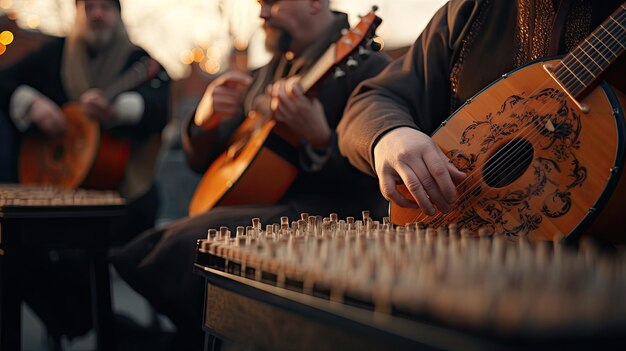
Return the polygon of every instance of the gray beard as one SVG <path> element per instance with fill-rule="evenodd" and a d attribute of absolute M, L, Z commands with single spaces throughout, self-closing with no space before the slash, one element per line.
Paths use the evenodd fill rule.
<path fill-rule="evenodd" d="M 111 40 L 113 36 L 114 28 L 109 30 L 97 31 L 88 31 L 84 33 L 84 39 L 87 44 L 90 48 L 95 50 L 100 49 L 106 46 Z"/>

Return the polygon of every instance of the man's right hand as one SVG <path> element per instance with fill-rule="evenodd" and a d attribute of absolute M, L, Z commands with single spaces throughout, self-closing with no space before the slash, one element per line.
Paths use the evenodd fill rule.
<path fill-rule="evenodd" d="M 466 178 L 465 174 L 456 168 L 429 136 L 415 129 L 402 127 L 390 131 L 383 136 L 374 147 L 374 156 L 375 170 L 379 180 L 379 186 L 384 197 L 403 207 L 416 207 L 415 203 L 428 215 L 434 215 L 435 207 L 445 213 L 450 212 L 452 204 L 456 201 L 456 185 Z M 400 183 L 404 183 L 413 197 L 414 201 L 405 198 L 395 187 Z"/>
<path fill-rule="evenodd" d="M 57 137 L 63 134 L 67 128 L 67 123 L 64 115 L 60 108 L 48 98 L 44 96 L 39 96 L 34 100 L 29 109 L 28 113 L 33 123 L 45 134 L 51 137 Z"/>
<path fill-rule="evenodd" d="M 215 127 L 222 118 L 228 118 L 233 116 L 238 106 L 241 94 L 252 82 L 252 78 L 248 75 L 244 73 L 236 71 L 230 71 L 217 78 L 208 86 L 202 99 L 199 104 L 194 117 L 194 123 L 198 126 L 205 129 L 211 129 Z"/>

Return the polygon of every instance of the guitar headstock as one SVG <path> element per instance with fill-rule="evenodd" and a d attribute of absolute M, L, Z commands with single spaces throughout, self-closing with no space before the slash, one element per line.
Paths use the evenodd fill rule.
<path fill-rule="evenodd" d="M 105 89 L 105 95 L 109 101 L 112 101 L 114 97 L 123 92 L 134 88 L 147 81 L 151 81 L 151 85 L 156 87 L 160 86 L 161 82 L 168 81 L 169 78 L 159 63 L 155 60 L 147 56 L 140 59 L 136 62 L 121 76 L 111 85 Z"/>
<path fill-rule="evenodd" d="M 383 20 L 374 13 L 378 10 L 377 6 L 373 6 L 371 11 L 364 16 L 360 16 L 360 22 L 351 29 L 342 31 L 342 37 L 336 42 L 335 51 L 335 65 L 339 66 L 345 59 L 346 66 L 350 69 L 355 69 L 358 65 L 358 60 L 354 56 L 358 55 L 358 58 L 363 59 L 367 58 L 371 51 L 380 51 L 382 48 L 381 42 L 377 41 L 377 37 L 375 33 L 376 29 Z M 340 77 L 346 74 L 338 66 L 335 71 L 335 77 Z"/>
<path fill-rule="evenodd" d="M 370 12 L 366 15 L 361 17 L 360 21 L 354 28 L 343 30 L 341 38 L 330 46 L 317 62 L 313 65 L 309 71 L 303 75 L 300 83 L 303 88 L 303 91 L 307 92 L 323 77 L 333 68 L 335 68 L 334 77 L 339 78 L 347 74 L 340 66 L 345 64 L 349 69 L 355 69 L 358 65 L 359 59 L 366 59 L 371 51 L 378 51 L 383 47 L 380 43 L 376 41 L 375 31 L 377 27 L 383 20 L 374 14 L 378 7 L 374 6 Z"/>

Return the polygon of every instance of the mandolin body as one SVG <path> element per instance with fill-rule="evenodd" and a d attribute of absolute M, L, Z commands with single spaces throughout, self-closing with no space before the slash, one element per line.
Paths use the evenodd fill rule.
<path fill-rule="evenodd" d="M 596 218 L 595 226 L 601 231 L 617 230 L 608 216 L 600 215 L 602 211 L 615 214 L 624 204 L 624 182 L 620 181 L 621 171 L 624 164 L 625 134 L 623 106 L 626 100 L 605 83 L 599 84 L 578 103 L 552 78 L 548 66 L 557 64 L 559 60 L 546 60 L 533 63 L 505 75 L 468 101 L 441 125 L 432 137 L 456 167 L 469 176 L 458 187 L 459 199 L 451 213 L 428 216 L 418 209 L 402 208 L 391 202 L 390 209 L 391 221 L 396 224 L 422 222 L 431 226 L 440 226 L 454 223 L 475 232 L 482 228 L 489 232 L 535 239 L 552 239 L 558 236 L 576 236 L 582 234 Z M 407 189 L 400 184 L 399 189 L 410 199 Z M 582 105 L 588 107 L 588 113 L 581 110 Z"/>

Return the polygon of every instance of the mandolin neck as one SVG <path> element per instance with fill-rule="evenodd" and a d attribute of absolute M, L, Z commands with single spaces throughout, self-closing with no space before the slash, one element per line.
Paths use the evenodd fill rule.
<path fill-rule="evenodd" d="M 118 79 L 111 85 L 104 90 L 104 95 L 109 101 L 113 101 L 115 97 L 124 92 L 133 89 L 150 78 L 151 74 L 149 65 L 157 63 L 148 58 L 148 59 L 137 62 Z"/>
<path fill-rule="evenodd" d="M 574 97 L 579 97 L 587 91 L 590 86 L 597 82 L 599 78 L 621 55 L 626 50 L 626 3 L 624 3 L 593 32 L 568 54 L 563 59 L 554 69 L 554 74 L 556 78 L 567 91 Z"/>

